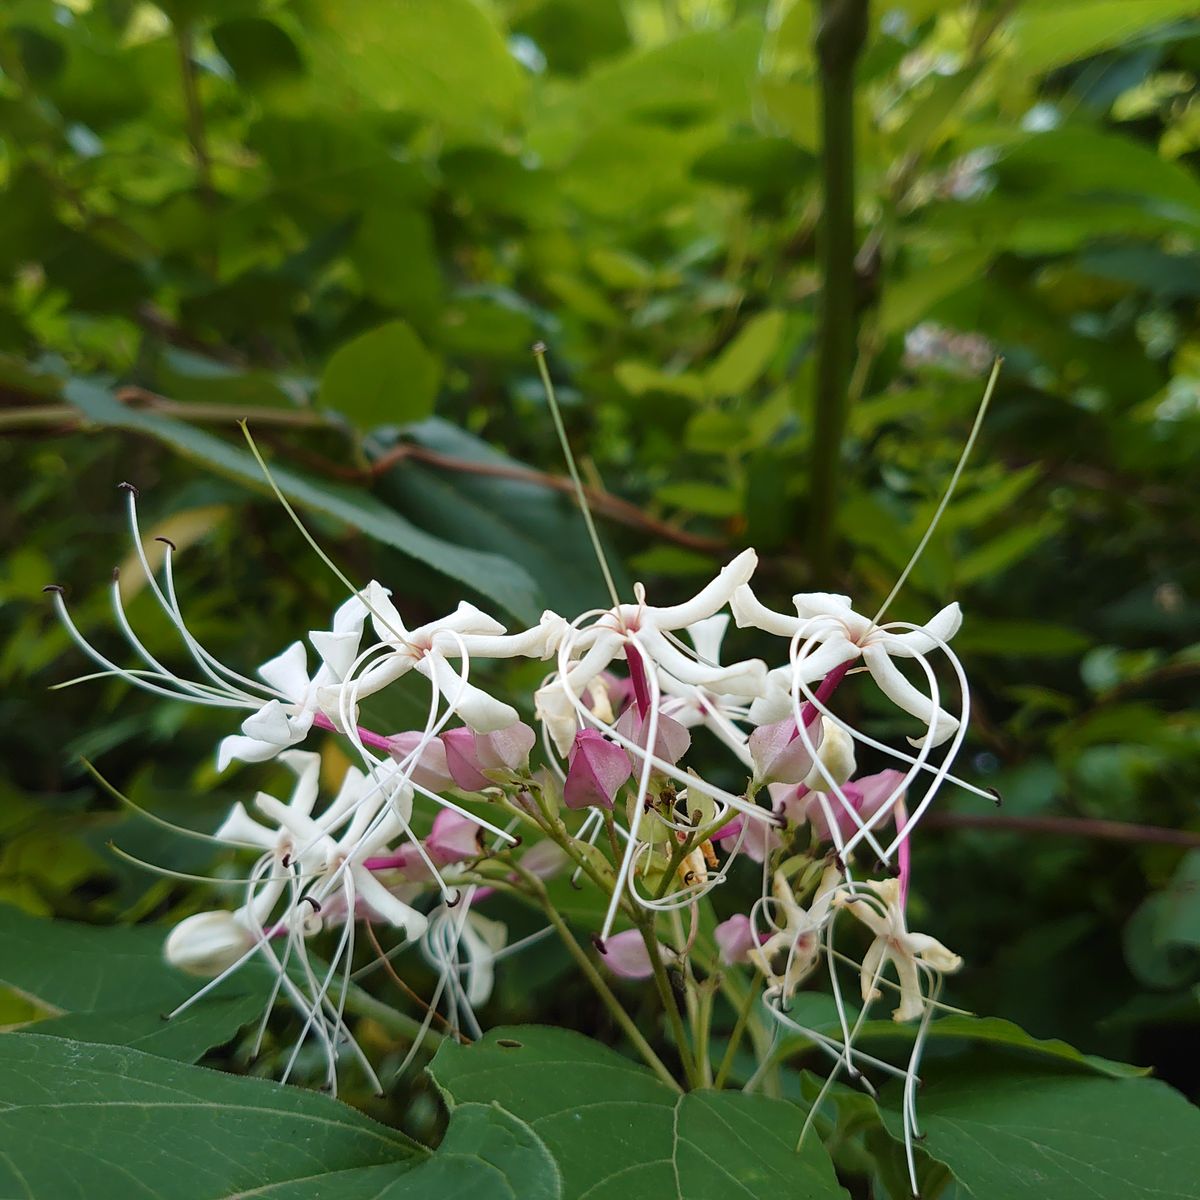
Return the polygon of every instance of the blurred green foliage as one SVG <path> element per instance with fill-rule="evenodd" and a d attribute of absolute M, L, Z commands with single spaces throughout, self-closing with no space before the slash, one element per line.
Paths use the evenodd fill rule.
<path fill-rule="evenodd" d="M 1199 833 L 1200 516 L 1195 487 L 1200 450 L 1200 21 L 1191 2 L 1075 0 L 877 2 L 859 77 L 859 339 L 842 473 L 838 578 L 812 579 L 805 544 L 820 202 L 811 4 L 803 0 L 9 0 L 0 11 L 0 523 L 8 551 L 0 568 L 0 731 L 4 752 L 0 898 L 32 913 L 103 922 L 186 912 L 198 891 L 140 874 L 105 851 L 106 840 L 181 871 L 206 869 L 212 853 L 117 812 L 76 766 L 85 753 L 140 803 L 202 829 L 268 767 L 219 779 L 209 757 L 221 720 L 150 701 L 112 683 L 48 692 L 82 662 L 38 599 L 45 582 L 71 583 L 80 627 L 109 646 L 108 569 L 128 553 L 117 481 L 142 487 L 148 529 L 178 542 L 180 587 L 195 631 L 225 659 L 249 668 L 331 610 L 340 590 L 269 495 L 234 423 L 244 415 L 316 534 L 351 575 L 385 579 L 414 618 L 466 593 L 520 620 L 601 600 L 600 577 L 569 501 L 525 471 L 563 473 L 529 346 L 544 339 L 588 481 L 629 502 L 597 505 L 616 560 L 664 594 L 751 543 L 777 600 L 802 587 L 852 591 L 868 611 L 886 595 L 926 526 L 960 451 L 994 353 L 1006 359 L 992 411 L 958 496 L 891 614 L 910 619 L 957 598 L 968 614 L 959 643 L 975 688 L 969 773 L 1005 797 L 994 829 L 953 829 L 979 802 L 949 796 L 914 851 L 919 920 L 967 958 L 953 1002 L 1157 1071 L 1197 1095 L 1200 850 L 1093 834 L 1096 820 Z M 504 984 L 492 1015 L 603 1028 L 588 998 Z M 131 571 L 124 587 L 154 653 L 173 653 Z M 560 951 L 531 950 L 526 980 L 563 974 Z M 1022 818 L 1077 818 L 1070 833 L 1030 832 Z"/>

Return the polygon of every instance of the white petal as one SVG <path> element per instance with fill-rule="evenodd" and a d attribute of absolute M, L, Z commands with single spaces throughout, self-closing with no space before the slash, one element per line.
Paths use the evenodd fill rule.
<path fill-rule="evenodd" d="M 221 826 L 216 831 L 214 836 L 220 839 L 245 843 L 268 850 L 277 844 L 277 834 L 252 818 L 247 812 L 241 802 L 236 802 Z"/>
<path fill-rule="evenodd" d="M 807 619 L 819 616 L 832 616 L 841 621 L 849 614 L 853 614 L 851 599 L 848 595 L 820 592 L 798 593 L 791 597 L 799 618 Z"/>
<path fill-rule="evenodd" d="M 542 687 L 534 694 L 536 718 L 543 723 L 560 754 L 566 756 L 572 747 L 578 728 L 576 710 L 560 680 L 556 679 Z"/>
<path fill-rule="evenodd" d="M 238 961 L 254 943 L 253 935 L 230 913 L 223 910 L 197 913 L 185 919 L 173 929 L 166 940 L 164 951 L 167 961 L 172 965 L 189 973 L 207 977 L 214 977 Z"/>
<path fill-rule="evenodd" d="M 872 676 L 885 695 L 899 707 L 930 726 L 931 744 L 935 746 L 949 738 L 958 727 L 958 721 L 948 713 L 934 706 L 930 698 L 911 683 L 892 662 L 884 648 L 880 646 L 869 646 L 862 653 Z"/>
<path fill-rule="evenodd" d="M 340 605 L 335 612 L 332 624 L 332 633 L 361 633 L 369 612 L 365 602 L 367 591 L 350 597 Z"/>
<path fill-rule="evenodd" d="M 553 625 L 541 623 L 519 634 L 500 635 L 462 634 L 454 636 L 441 629 L 436 633 L 432 645 L 447 658 L 460 658 L 464 649 L 471 658 L 495 659 L 519 657 L 542 659 L 550 655 L 549 642 L 556 637 L 561 641 L 561 631 L 556 631 Z"/>
<path fill-rule="evenodd" d="M 749 660 L 726 667 L 713 667 L 698 663 L 679 649 L 655 627 L 647 622 L 636 638 L 660 666 L 682 682 L 714 691 L 741 697 L 755 697 L 765 692 L 767 671 L 765 664 L 759 660 Z"/>
<path fill-rule="evenodd" d="M 464 682 L 458 672 L 439 654 L 432 652 L 417 663 L 417 670 L 434 682 L 450 707 L 474 730 L 481 733 L 495 732 L 519 721 L 519 715 L 513 707 L 492 697 L 468 682 Z"/>
<path fill-rule="evenodd" d="M 660 629 L 679 630 L 715 614 L 729 603 L 737 589 L 749 581 L 757 565 L 757 555 L 753 549 L 747 549 L 725 566 L 715 578 L 690 600 L 674 606 L 646 608 L 645 617 Z"/>
<path fill-rule="evenodd" d="M 777 636 L 790 637 L 799 629 L 802 623 L 800 618 L 777 612 L 762 604 L 747 583 L 737 589 L 730 600 L 730 606 L 736 625 L 740 628 L 756 628 Z"/>
<path fill-rule="evenodd" d="M 412 631 L 411 639 L 421 644 L 428 644 L 440 631 L 452 630 L 462 635 L 497 636 L 505 634 L 506 630 L 503 625 L 470 603 L 464 601 L 459 603 L 455 611 L 447 616 L 421 626 Z"/>
<path fill-rule="evenodd" d="M 292 744 L 292 728 L 282 704 L 277 700 L 271 700 L 255 713 L 245 719 L 241 726 L 243 732 L 247 737 L 270 743 L 282 748 Z"/>
<path fill-rule="evenodd" d="M 302 701 L 308 688 L 309 682 L 306 651 L 303 643 L 298 641 L 293 643 L 279 655 L 258 667 L 258 675 L 273 688 L 289 700 L 296 702 Z"/>
<path fill-rule="evenodd" d="M 831 632 L 827 636 L 810 648 L 810 653 L 797 661 L 796 670 L 800 679 L 807 683 L 812 683 L 821 680 L 831 671 L 849 661 L 856 660 L 862 652 L 858 646 L 847 639 L 839 629 Z"/>
<path fill-rule="evenodd" d="M 687 627 L 687 633 L 698 655 L 709 663 L 715 665 L 719 663 L 722 643 L 730 620 L 729 614 L 719 612 L 717 615 L 694 622 Z"/>
<path fill-rule="evenodd" d="M 223 738 L 218 747 L 218 771 L 225 771 L 232 761 L 251 762 L 262 762 L 274 758 L 282 747 L 276 743 L 265 742 L 260 739 L 238 735 L 231 735 Z"/>
<path fill-rule="evenodd" d="M 318 795 L 321 754 L 297 750 L 288 750 L 280 753 L 279 758 L 297 777 L 297 782 L 289 805 L 296 811 L 306 815 L 310 815 Z"/>
<path fill-rule="evenodd" d="M 425 915 L 406 904 L 390 892 L 365 868 L 355 868 L 353 872 L 356 888 L 360 899 L 376 914 L 396 927 L 403 929 L 408 940 L 419 938 L 424 934 L 428 926 L 428 921 Z"/>
<path fill-rule="evenodd" d="M 407 636 L 407 631 L 398 611 L 390 599 L 390 592 L 376 581 L 372 581 L 362 594 L 371 614 L 372 625 L 379 640 L 389 644 L 404 640 Z"/>
<path fill-rule="evenodd" d="M 884 632 L 871 639 L 886 647 L 890 654 L 903 657 L 911 657 L 928 654 L 939 648 L 938 642 L 949 642 L 962 626 L 962 612 L 958 603 L 954 602 L 942 609 L 922 629 L 903 633 Z M 928 636 L 924 631 L 934 636 Z"/>
<path fill-rule="evenodd" d="M 324 668 L 332 680 L 339 682 L 344 679 L 358 654 L 362 634 L 355 632 L 309 631 L 309 638 L 322 661 Z"/>
<path fill-rule="evenodd" d="M 354 681 L 355 694 L 360 698 L 365 698 L 380 691 L 411 670 L 417 661 L 408 650 L 400 650 L 381 657 Z"/>

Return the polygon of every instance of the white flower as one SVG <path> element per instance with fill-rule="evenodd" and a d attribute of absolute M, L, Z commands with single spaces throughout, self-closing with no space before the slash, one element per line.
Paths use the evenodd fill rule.
<path fill-rule="evenodd" d="M 218 770 L 224 770 L 234 759 L 247 762 L 265 761 L 306 738 L 319 711 L 337 726 L 338 720 L 338 687 L 356 657 L 368 609 L 360 594 L 345 601 L 336 611 L 332 629 L 328 631 L 310 631 L 310 638 L 321 659 L 321 666 L 309 678 L 306 648 L 298 641 L 257 669 L 258 673 L 277 695 L 242 723 L 242 734 L 224 738 L 218 749 Z"/>
<path fill-rule="evenodd" d="M 931 936 L 908 932 L 900 896 L 900 881 L 894 878 L 881 881 L 869 881 L 865 884 L 878 898 L 878 903 L 861 893 L 839 895 L 834 903 L 847 909 L 876 935 L 862 961 L 860 982 L 864 1002 L 871 1002 L 881 995 L 875 984 L 889 962 L 894 964 L 900 987 L 901 1003 L 892 1016 L 899 1022 L 919 1018 L 925 1010 L 925 1000 L 921 989 L 918 962 L 942 974 L 958 971 L 963 960 Z"/>
<path fill-rule="evenodd" d="M 824 872 L 808 910 L 802 907 L 796 901 L 791 885 L 782 872 L 776 871 L 773 878 L 773 892 L 776 909 L 783 917 L 782 923 L 774 917 L 775 932 L 761 945 L 752 945 L 746 952 L 748 959 L 762 971 L 770 987 L 778 992 L 785 1008 L 797 988 L 812 971 L 819 960 L 821 932 L 829 919 L 831 907 L 840 882 L 840 873 L 832 865 Z"/>
<path fill-rule="evenodd" d="M 361 661 L 374 654 L 373 660 L 348 686 L 353 703 L 380 690 L 414 669 L 430 680 L 453 711 L 476 732 L 487 733 L 508 727 L 520 720 L 516 710 L 469 683 L 450 659 L 492 659 L 516 657 L 546 658 L 555 652 L 568 626 L 564 619 L 551 612 L 544 613 L 538 625 L 517 634 L 507 635 L 504 626 L 471 604 L 463 602 L 448 616 L 408 631 L 384 588 L 374 582 L 365 594 L 378 642 L 358 657 Z"/>
<path fill-rule="evenodd" d="M 750 660 L 723 667 L 699 661 L 678 647 L 669 635 L 715 617 L 753 573 L 758 560 L 753 550 L 746 550 L 723 568 L 716 578 L 688 601 L 674 606 L 654 607 L 644 602 L 621 604 L 600 615 L 593 624 L 564 637 L 559 645 L 559 673 L 535 694 L 537 714 L 561 754 L 567 755 L 579 726 L 576 699 L 617 657 L 625 656 L 636 683 L 637 673 L 651 666 L 681 687 L 671 687 L 675 696 L 687 694 L 682 689 L 702 688 L 711 694 L 750 698 L 760 695 L 766 685 L 766 667 L 760 660 Z"/>
<path fill-rule="evenodd" d="M 803 593 L 793 596 L 797 616 L 779 613 L 762 604 L 747 583 L 732 596 L 731 607 L 738 627 L 750 627 L 812 644 L 792 666 L 771 673 L 762 704 L 751 709 L 751 718 L 758 721 L 778 720 L 791 711 L 791 687 L 795 680 L 810 684 L 824 678 L 834 669 L 861 659 L 882 691 L 894 704 L 927 724 L 929 745 L 936 746 L 952 736 L 959 726 L 959 721 L 912 684 L 892 661 L 896 657 L 921 659 L 950 640 L 961 626 L 961 610 L 956 602 L 945 607 L 923 626 L 906 632 L 896 632 L 854 611 L 848 596 L 826 593 Z"/>

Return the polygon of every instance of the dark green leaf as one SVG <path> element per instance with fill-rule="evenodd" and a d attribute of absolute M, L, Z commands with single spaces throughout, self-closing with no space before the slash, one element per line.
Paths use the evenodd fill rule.
<path fill-rule="evenodd" d="M 263 1080 L 243 1078 L 176 1063 L 137 1051 L 22 1033 L 0 1035 L 0 1092 L 6 1103 L 0 1114 L 0 1193 L 68 1200 L 127 1200 L 131 1197 L 170 1197 L 174 1200 L 217 1200 L 360 1167 L 385 1166 L 396 1175 L 423 1160 L 424 1150 L 405 1136 L 376 1123 L 327 1096 Z"/>
<path fill-rule="evenodd" d="M 802 1195 L 808 1200 L 843 1197 L 823 1148 L 811 1137 L 799 1154 L 795 1148 L 804 1117 L 802 1108 L 760 1096 L 704 1092 L 678 1095 L 647 1071 L 592 1040 L 568 1031 L 531 1026 L 496 1029 L 468 1048 L 444 1042 L 429 1070 L 451 1103 L 494 1101 L 527 1122 L 552 1152 L 562 1172 L 564 1200 L 585 1196 L 590 1200 L 725 1200 L 732 1195 L 767 1198 Z"/>
<path fill-rule="evenodd" d="M 338 349 L 327 364 L 321 380 L 319 397 L 321 404 L 342 413 L 364 429 L 383 423 L 405 424 L 423 419 L 432 413 L 441 376 L 441 363 L 425 346 L 406 322 L 397 320 L 363 334 Z"/>
<path fill-rule="evenodd" d="M 395 511 L 368 495 L 340 485 L 312 480 L 289 468 L 277 467 L 271 470 L 281 490 L 295 503 L 335 517 L 385 544 L 390 545 L 490 597 L 496 604 L 523 619 L 534 619 L 542 608 L 535 584 L 525 571 L 500 557 L 448 544 L 420 530 Z M 147 434 L 223 473 L 256 487 L 264 486 L 261 470 L 251 454 L 207 433 L 161 415 L 126 408 L 102 388 L 76 380 L 67 385 L 65 396 L 95 423 Z"/>

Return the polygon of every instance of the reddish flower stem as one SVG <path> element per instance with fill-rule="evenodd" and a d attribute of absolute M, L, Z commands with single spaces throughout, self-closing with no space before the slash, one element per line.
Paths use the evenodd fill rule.
<path fill-rule="evenodd" d="M 387 736 L 376 733 L 361 726 L 356 726 L 357 732 L 360 739 L 364 745 L 387 752 L 391 751 L 391 741 Z M 317 713 L 314 718 L 314 726 L 332 732 L 341 733 L 337 726 L 323 713 Z"/>

